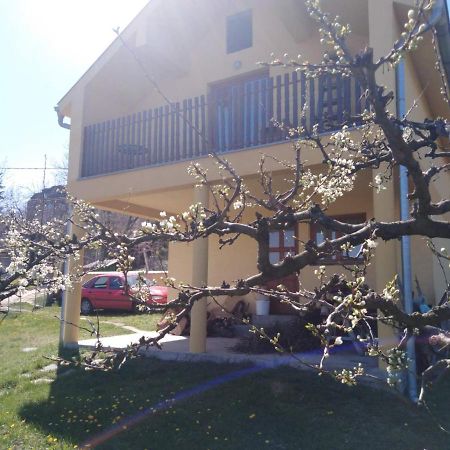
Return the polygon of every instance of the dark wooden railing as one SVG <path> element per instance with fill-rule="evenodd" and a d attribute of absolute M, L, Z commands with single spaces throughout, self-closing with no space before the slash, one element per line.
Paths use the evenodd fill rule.
<path fill-rule="evenodd" d="M 359 86 L 353 79 L 326 75 L 313 79 L 308 79 L 301 73 L 294 72 L 283 76 L 256 78 L 233 84 L 229 83 L 211 88 L 207 102 L 205 95 L 100 123 L 86 126 L 84 130 L 84 138 L 81 176 L 86 177 L 198 158 L 207 154 L 212 149 L 219 153 L 285 141 L 288 132 L 276 125 L 282 123 L 286 127 L 303 127 L 310 130 L 316 123 L 320 133 L 338 129 L 343 123 L 360 114 L 366 106 Z"/>

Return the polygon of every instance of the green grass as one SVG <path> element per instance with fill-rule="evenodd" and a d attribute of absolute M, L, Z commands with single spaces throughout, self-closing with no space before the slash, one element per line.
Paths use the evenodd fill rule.
<path fill-rule="evenodd" d="M 103 322 L 107 321 L 116 323 L 122 325 L 131 326 L 140 330 L 145 331 L 149 331 L 156 330 L 156 326 L 157 322 L 161 319 L 161 314 L 131 314 L 118 312 L 116 313 L 109 313 L 100 312 L 99 315 L 101 321 Z M 96 324 L 96 317 L 97 316 L 93 315 L 88 318 Z M 127 333 L 131 333 L 131 331 L 124 331 Z"/>
<path fill-rule="evenodd" d="M 165 410 L 148 416 L 136 425 L 123 429 L 120 421 L 126 418 L 135 418 L 162 400 L 169 399 L 179 392 L 205 383 L 217 377 L 241 369 L 237 366 L 168 362 L 146 359 L 132 361 L 119 372 L 107 373 L 74 371 L 65 375 L 52 372 L 43 374 L 38 370 L 49 362 L 42 357 L 57 352 L 58 322 L 50 318 L 55 310 L 12 315 L 0 323 L 0 447 L 17 449 L 74 448 L 100 432 L 120 424 L 119 433 L 110 435 L 98 448 L 103 449 L 166 449 L 173 448 L 196 449 L 320 449 L 328 450 L 353 449 L 440 450 L 450 448 L 450 435 L 441 432 L 427 413 L 387 392 L 363 386 L 349 388 L 317 375 L 286 368 L 262 371 L 218 386 L 180 402 Z M 430 406 L 443 425 L 450 427 L 448 408 L 450 400 L 450 383 L 443 383 L 430 399 Z M 44 377 L 52 379 L 51 384 L 33 384 L 32 380 Z M 24 353 L 20 349 L 30 346 L 39 347 L 37 352 Z"/>

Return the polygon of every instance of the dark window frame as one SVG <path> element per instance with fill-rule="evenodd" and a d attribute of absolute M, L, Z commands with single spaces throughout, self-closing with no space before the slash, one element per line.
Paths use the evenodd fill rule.
<path fill-rule="evenodd" d="M 350 258 L 343 254 L 341 250 L 334 255 L 335 256 L 321 258 L 316 265 L 342 265 L 350 263 L 351 264 L 360 264 L 364 261 L 361 255 L 357 258 Z M 343 236 L 343 233 L 337 231 L 333 232 L 332 230 L 323 230 L 319 223 L 312 223 L 310 226 L 310 240 L 317 243 L 317 235 L 321 230 L 325 239 L 332 240 Z M 345 214 L 333 216 L 330 216 L 330 218 L 346 223 L 355 224 L 366 222 L 367 218 L 367 213 L 352 213 L 350 214 Z M 335 238 L 332 237 L 332 233 L 335 233 Z"/>
<path fill-rule="evenodd" d="M 111 276 L 109 279 L 109 289 L 114 290 L 124 290 L 125 287 L 124 280 L 122 277 L 118 276 Z M 115 280 L 119 280 L 120 283 L 119 287 L 114 287 L 117 285 L 114 285 Z"/>
<path fill-rule="evenodd" d="M 298 253 L 298 239 L 296 238 L 298 233 L 298 226 L 294 226 L 289 228 L 281 230 L 275 231 L 271 231 L 270 235 L 274 234 L 278 234 L 278 246 L 271 246 L 270 241 L 270 236 L 269 239 L 269 257 L 271 253 L 278 253 L 278 261 L 282 261 L 288 254 L 294 255 Z M 285 246 L 285 232 L 292 231 L 293 235 L 294 245 L 292 246 Z"/>
<path fill-rule="evenodd" d="M 252 10 L 249 9 L 227 17 L 226 20 L 226 53 L 229 54 L 235 53 L 253 46 L 253 17 Z"/>

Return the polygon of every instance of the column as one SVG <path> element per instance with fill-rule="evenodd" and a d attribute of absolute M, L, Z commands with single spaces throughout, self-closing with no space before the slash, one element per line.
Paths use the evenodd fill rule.
<path fill-rule="evenodd" d="M 392 0 L 369 0 L 369 45 L 374 51 L 374 60 L 388 53 L 399 34 Z M 400 258 L 398 246 L 396 241 L 383 242 L 379 241 L 372 264 L 375 268 L 376 278 L 374 289 L 381 293 L 388 282 L 392 280 L 396 274 L 400 272 Z M 373 191 L 373 214 L 376 220 L 389 221 L 398 220 L 400 216 L 398 202 L 398 190 L 396 186 L 398 177 L 396 173 L 386 186 L 387 189 L 379 192 Z M 381 350 L 385 350 L 398 342 L 395 331 L 392 327 L 379 323 L 377 328 Z M 395 91 L 395 69 L 385 67 L 377 72 L 377 82 L 386 87 L 387 91 Z M 392 113 L 396 114 L 395 102 L 391 102 L 390 109 Z M 373 177 L 382 171 L 373 170 Z"/>
<path fill-rule="evenodd" d="M 78 347 L 80 314 L 81 292 L 81 278 L 73 283 L 72 288 L 65 290 L 61 312 L 61 320 L 60 342 L 64 348 L 74 348 Z M 78 260 L 72 256 L 67 259 L 67 273 L 74 276 L 82 273 L 83 269 L 83 249 L 80 253 L 80 257 Z M 69 235 L 75 235 L 77 238 L 81 238 L 83 234 L 81 229 L 75 225 L 71 224 L 70 226 Z"/>
<path fill-rule="evenodd" d="M 207 298 L 203 298 L 195 303 L 191 311 L 190 340 L 190 353 L 202 353 L 206 352 L 207 320 Z M 194 241 L 193 245 L 192 268 L 192 278 L 191 282 L 193 286 L 198 286 L 207 285 L 208 281 L 208 239 L 201 238 Z M 194 189 L 194 203 L 201 203 L 204 207 L 208 207 L 209 192 L 206 186 L 196 186 Z"/>

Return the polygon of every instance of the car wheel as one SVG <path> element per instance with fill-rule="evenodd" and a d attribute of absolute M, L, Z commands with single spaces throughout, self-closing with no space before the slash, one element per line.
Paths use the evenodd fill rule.
<path fill-rule="evenodd" d="M 88 315 L 92 313 L 93 309 L 91 302 L 88 299 L 84 298 L 83 298 L 81 302 L 81 314 L 86 315 Z"/>

